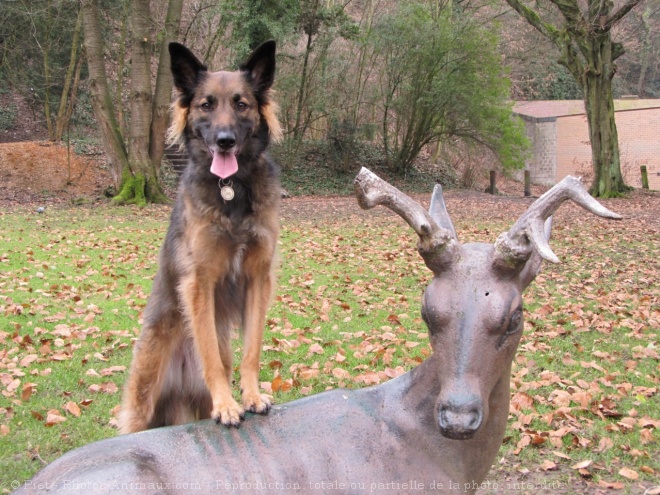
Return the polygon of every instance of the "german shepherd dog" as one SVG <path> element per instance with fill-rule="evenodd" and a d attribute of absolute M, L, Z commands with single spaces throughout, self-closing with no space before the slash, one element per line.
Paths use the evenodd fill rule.
<path fill-rule="evenodd" d="M 171 68 L 178 97 L 173 105 L 173 122 L 169 132 L 170 141 L 182 144 L 188 152 L 189 163 L 182 177 L 165 240 L 160 253 L 159 267 L 144 314 L 143 328 L 136 345 L 119 419 L 121 433 L 128 433 L 210 417 L 226 426 L 239 426 L 245 410 L 266 414 L 270 407 L 270 397 L 259 392 L 259 361 L 266 315 L 274 285 L 274 262 L 279 231 L 279 205 L 281 194 L 278 168 L 265 152 L 270 140 L 282 137 L 271 92 L 275 69 L 275 42 L 269 41 L 257 48 L 237 72 L 211 72 L 182 44 L 170 43 Z M 243 330 L 243 356 L 240 368 L 241 406 L 232 397 L 232 360 L 231 333 L 239 327 Z"/>

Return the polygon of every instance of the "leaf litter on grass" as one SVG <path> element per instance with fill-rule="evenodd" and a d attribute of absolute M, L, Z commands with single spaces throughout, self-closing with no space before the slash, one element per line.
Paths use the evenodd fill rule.
<path fill-rule="evenodd" d="M 513 364 L 510 419 L 500 460 L 491 472 L 491 479 L 524 485 L 547 475 L 563 483 L 565 493 L 638 492 L 650 489 L 658 474 L 658 335 L 660 319 L 660 292 L 657 286 L 660 258 L 659 204 L 656 196 L 638 196 L 631 200 L 609 200 L 607 206 L 627 217 L 617 224 L 591 218 L 576 207 L 564 206 L 555 216 L 552 246 L 563 263 L 546 267 L 525 295 L 526 317 L 525 332 Z M 0 313 L 4 321 L 0 333 L 0 405 L 1 487 L 6 488 L 12 479 L 24 479 L 67 450 L 116 433 L 116 415 L 133 343 L 137 336 L 166 226 L 169 207 L 141 209 L 49 209 L 44 216 L 18 211 L 0 213 Z M 282 402 L 337 387 L 356 388 L 384 382 L 417 366 L 431 351 L 419 310 L 421 294 L 431 276 L 416 252 L 416 237 L 402 221 L 384 209 L 361 212 L 352 198 L 306 199 L 284 202 L 280 254 L 279 285 L 268 317 L 260 377 L 262 389 Z M 446 200 L 461 241 L 493 242 L 527 207 L 530 200 L 449 192 Z M 332 209 L 323 208 L 324 201 L 332 201 Z"/>

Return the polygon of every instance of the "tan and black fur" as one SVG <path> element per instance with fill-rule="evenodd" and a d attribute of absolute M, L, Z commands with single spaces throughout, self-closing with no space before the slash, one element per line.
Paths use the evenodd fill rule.
<path fill-rule="evenodd" d="M 169 140 L 183 144 L 189 156 L 189 163 L 183 175 L 166 237 L 160 254 L 159 267 L 145 311 L 143 329 L 136 346 L 120 414 L 120 430 L 126 433 L 210 417 L 227 426 L 238 426 L 245 410 L 267 414 L 271 399 L 259 392 L 259 360 L 266 315 L 274 285 L 274 262 L 279 229 L 279 204 L 281 192 L 278 168 L 265 152 L 269 141 L 280 137 L 281 132 L 270 90 L 275 72 L 275 42 L 260 45 L 238 71 L 211 72 L 183 45 L 174 42 L 169 45 L 174 83 L 179 96 L 173 105 L 173 120 Z M 219 178 L 210 172 L 212 149 L 235 153 L 239 170 L 230 177 L 236 197 L 226 202 L 220 195 Z M 243 356 L 240 368 L 241 406 L 232 397 L 232 364 L 231 333 L 238 328 L 243 330 Z"/>

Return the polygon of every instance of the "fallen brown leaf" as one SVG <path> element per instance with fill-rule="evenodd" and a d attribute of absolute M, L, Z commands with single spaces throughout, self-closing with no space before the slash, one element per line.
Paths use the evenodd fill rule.
<path fill-rule="evenodd" d="M 510 408 L 511 412 L 518 412 L 524 409 L 532 409 L 533 404 L 534 400 L 530 395 L 524 392 L 518 392 L 511 397 Z"/>
<path fill-rule="evenodd" d="M 124 371 L 127 369 L 126 366 L 121 365 L 123 366 L 112 366 L 108 368 L 102 369 L 100 372 L 101 376 L 109 376 L 115 373 Z"/>
<path fill-rule="evenodd" d="M 118 388 L 116 384 L 112 382 L 106 382 L 104 383 L 91 385 L 88 389 L 90 392 L 97 393 L 101 392 L 102 393 L 113 394 L 117 392 Z"/>
<path fill-rule="evenodd" d="M 271 385 L 271 392 L 279 392 L 282 387 L 283 379 L 278 374 L 272 381 L 270 385 Z"/>
<path fill-rule="evenodd" d="M 30 364 L 38 359 L 38 356 L 35 354 L 30 354 L 22 358 L 19 362 L 19 366 L 23 367 L 27 367 Z"/>
<path fill-rule="evenodd" d="M 588 479 L 592 478 L 593 475 L 592 474 L 589 470 L 582 468 L 577 470 L 579 474 L 582 478 Z"/>
<path fill-rule="evenodd" d="M 309 348 L 308 352 L 308 356 L 310 356 L 313 354 L 323 354 L 324 352 L 323 348 L 320 344 L 316 343 L 313 343 Z"/>
<path fill-rule="evenodd" d="M 624 467 L 619 470 L 618 474 L 628 479 L 632 480 L 636 480 L 639 478 L 639 474 L 635 471 L 629 468 Z"/>
<path fill-rule="evenodd" d="M 598 448 L 595 451 L 599 453 L 605 452 L 613 447 L 613 442 L 611 438 L 607 437 L 602 437 L 599 442 Z"/>
<path fill-rule="evenodd" d="M 273 391 L 271 382 L 260 382 L 260 388 L 266 392 L 267 394 L 272 395 Z"/>
<path fill-rule="evenodd" d="M 576 470 L 583 469 L 591 465 L 594 462 L 591 460 L 585 460 L 580 462 L 579 462 L 572 466 L 571 468 Z"/>
<path fill-rule="evenodd" d="M 318 377 L 319 373 L 320 373 L 319 369 L 314 369 L 309 368 L 301 370 L 299 375 L 301 379 L 307 380 Z"/>
<path fill-rule="evenodd" d="M 23 385 L 23 389 L 21 395 L 21 401 L 25 401 L 29 400 L 37 385 L 36 383 L 26 383 Z"/>
<path fill-rule="evenodd" d="M 61 422 L 67 421 L 65 417 L 61 415 L 59 411 L 55 409 L 52 409 L 47 412 L 45 426 L 50 427 L 56 424 L 63 423 Z"/>
<path fill-rule="evenodd" d="M 346 370 L 336 367 L 338 368 L 333 368 L 332 371 L 333 376 L 334 376 L 339 379 L 348 379 L 351 377 L 350 373 Z"/>
<path fill-rule="evenodd" d="M 19 387 L 21 382 L 20 379 L 16 378 L 9 383 L 6 388 L 8 392 L 12 393 Z"/>
<path fill-rule="evenodd" d="M 71 414 L 76 417 L 80 417 L 81 415 L 81 410 L 79 406 L 75 402 L 71 401 L 68 401 L 64 407 L 65 410 Z"/>
<path fill-rule="evenodd" d="M 652 443 L 656 440 L 655 439 L 651 430 L 645 428 L 641 430 L 640 435 L 640 440 L 643 445 L 650 444 L 648 443 Z"/>

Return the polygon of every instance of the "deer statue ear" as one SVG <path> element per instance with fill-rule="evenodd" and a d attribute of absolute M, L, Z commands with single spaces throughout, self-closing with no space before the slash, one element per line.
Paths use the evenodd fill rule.
<path fill-rule="evenodd" d="M 446 207 L 443 195 L 442 187 L 440 184 L 436 184 L 433 191 L 431 202 L 429 209 L 429 214 L 441 229 L 442 228 L 449 232 L 456 241 L 458 240 L 456 232 Z"/>
<path fill-rule="evenodd" d="M 533 281 L 541 270 L 543 259 L 538 252 L 533 251 L 529 259 L 525 264 L 520 273 L 520 278 L 523 291 Z M 552 227 L 552 215 L 544 222 L 544 235 L 546 242 L 550 240 Z"/>
<path fill-rule="evenodd" d="M 239 69 L 247 73 L 253 88 L 256 93 L 260 93 L 267 90 L 272 86 L 274 79 L 276 63 L 275 53 L 276 51 L 276 42 L 273 40 L 269 40 L 257 47 L 246 62 Z"/>
<path fill-rule="evenodd" d="M 207 72 L 207 67 L 199 61 L 191 51 L 183 45 L 172 41 L 168 46 L 171 60 L 171 71 L 173 76 L 174 84 L 178 91 L 185 97 L 190 97 L 198 84 L 202 75 Z"/>

